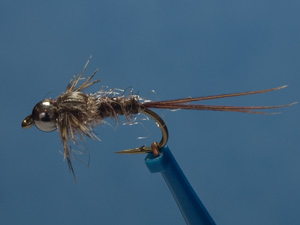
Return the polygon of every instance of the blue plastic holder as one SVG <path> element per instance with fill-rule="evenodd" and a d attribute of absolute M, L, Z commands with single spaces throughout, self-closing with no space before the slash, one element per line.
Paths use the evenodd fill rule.
<path fill-rule="evenodd" d="M 188 181 L 169 149 L 167 145 L 161 149 L 159 156 L 154 156 L 150 152 L 145 159 L 146 164 L 151 173 L 155 173 L 160 172 L 168 186 L 178 206 L 185 220 L 186 224 L 191 225 L 215 225 L 213 220 L 195 192 Z"/>

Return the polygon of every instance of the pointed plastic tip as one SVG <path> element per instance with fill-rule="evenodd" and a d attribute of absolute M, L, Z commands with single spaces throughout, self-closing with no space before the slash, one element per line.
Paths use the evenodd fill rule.
<path fill-rule="evenodd" d="M 289 104 L 288 105 L 288 106 L 292 106 L 293 105 L 298 104 L 298 102 L 294 102 Z"/>
<path fill-rule="evenodd" d="M 273 88 L 273 90 L 278 90 L 288 87 L 288 85 L 282 85 L 284 86 L 280 86 L 276 88 Z"/>
<path fill-rule="evenodd" d="M 277 88 L 280 89 L 288 87 L 288 85 L 284 85 L 280 87 Z"/>

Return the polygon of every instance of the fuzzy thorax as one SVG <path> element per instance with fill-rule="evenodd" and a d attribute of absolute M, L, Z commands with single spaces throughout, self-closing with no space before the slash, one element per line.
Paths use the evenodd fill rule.
<path fill-rule="evenodd" d="M 56 102 L 57 112 L 59 116 L 58 122 L 72 130 L 77 131 L 81 130 L 84 134 L 88 134 L 94 126 L 102 123 L 104 119 L 109 118 L 117 119 L 119 115 L 124 115 L 126 117 L 130 117 L 131 115 L 139 113 L 139 109 L 141 104 L 138 100 L 138 96 L 129 96 L 124 98 L 124 96 L 112 97 L 103 96 L 101 97 L 91 94 L 86 94 L 82 92 L 68 92 L 58 97 Z"/>

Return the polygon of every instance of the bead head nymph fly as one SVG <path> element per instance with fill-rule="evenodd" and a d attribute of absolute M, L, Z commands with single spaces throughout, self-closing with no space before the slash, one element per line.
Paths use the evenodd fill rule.
<path fill-rule="evenodd" d="M 154 120 L 158 125 L 162 133 L 162 139 L 158 142 L 153 142 L 150 148 L 143 146 L 118 152 L 130 154 L 152 152 L 157 155 L 160 149 L 167 144 L 169 133 L 165 123 L 158 114 L 151 110 L 151 108 L 168 109 L 172 110 L 177 109 L 202 110 L 223 111 L 259 114 L 273 114 L 264 112 L 258 110 L 279 108 L 291 105 L 295 103 L 285 105 L 269 106 L 232 106 L 216 105 L 192 104 L 192 102 L 223 98 L 233 97 L 256 94 L 278 90 L 287 87 L 285 86 L 262 90 L 216 95 L 201 97 L 193 97 L 163 101 L 145 101 L 138 96 L 131 93 L 127 96 L 123 93 L 117 95 L 113 88 L 106 92 L 101 89 L 94 93 L 84 93 L 85 89 L 101 81 L 99 80 L 91 81 L 97 71 L 85 79 L 83 75 L 91 58 L 90 58 L 85 65 L 82 72 L 78 75 L 73 76 L 64 92 L 55 99 L 45 99 L 36 104 L 32 110 L 32 114 L 26 117 L 22 122 L 22 128 L 28 128 L 34 125 L 40 130 L 46 132 L 57 130 L 62 141 L 64 156 L 67 161 L 70 170 L 76 179 L 71 160 L 73 153 L 70 143 L 76 144 L 81 141 L 84 142 L 86 137 L 93 139 L 98 139 L 93 130 L 94 127 L 100 125 L 105 122 L 105 119 L 109 118 L 117 120 L 119 116 L 124 116 L 128 121 L 133 116 L 141 113 L 145 114 Z"/>

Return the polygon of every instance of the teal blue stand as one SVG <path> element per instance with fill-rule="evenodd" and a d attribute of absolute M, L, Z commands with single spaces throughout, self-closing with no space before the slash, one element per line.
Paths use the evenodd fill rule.
<path fill-rule="evenodd" d="M 188 225 L 215 225 L 213 220 L 193 189 L 179 166 L 169 149 L 167 145 L 161 149 L 161 154 L 155 157 L 152 153 L 149 153 L 145 159 L 146 164 L 151 173 L 155 173 L 160 172 L 165 180 L 185 220 Z"/>

